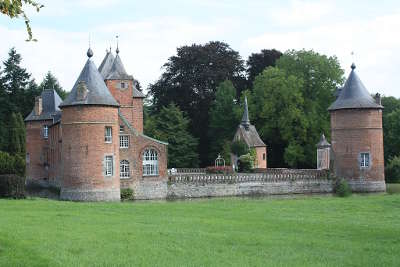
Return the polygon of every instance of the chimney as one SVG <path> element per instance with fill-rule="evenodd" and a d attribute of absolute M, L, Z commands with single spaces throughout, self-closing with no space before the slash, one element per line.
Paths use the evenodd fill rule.
<path fill-rule="evenodd" d="M 381 105 L 381 95 L 378 93 L 377 92 L 374 98 L 376 103 L 376 104 Z"/>
<path fill-rule="evenodd" d="M 39 96 L 35 98 L 35 105 L 34 109 L 35 115 L 39 116 L 40 114 L 41 116 L 42 110 L 42 98 L 43 97 Z"/>

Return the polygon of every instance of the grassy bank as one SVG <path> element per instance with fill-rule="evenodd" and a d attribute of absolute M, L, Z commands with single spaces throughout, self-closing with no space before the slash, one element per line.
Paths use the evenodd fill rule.
<path fill-rule="evenodd" d="M 297 199 L 243 199 L 235 198 L 171 202 L 93 203 L 77 203 L 38 199 L 17 201 L 13 200 L 0 200 L 0 266 L 141 266 L 287 266 L 398 266 L 400 262 L 398 254 L 400 250 L 400 195 L 371 195 L 369 196 L 355 196 L 345 199 L 333 197 L 316 197 Z"/>

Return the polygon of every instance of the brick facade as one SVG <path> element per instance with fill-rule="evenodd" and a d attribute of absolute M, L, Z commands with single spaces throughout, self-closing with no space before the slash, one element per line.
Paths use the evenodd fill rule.
<path fill-rule="evenodd" d="M 332 150 L 334 154 L 334 169 L 336 176 L 351 179 L 358 179 L 376 181 L 384 181 L 384 161 L 382 119 L 382 109 L 342 109 L 331 112 L 331 136 Z M 361 167 L 360 162 L 360 153 L 370 153 L 369 167 L 365 168 Z"/>

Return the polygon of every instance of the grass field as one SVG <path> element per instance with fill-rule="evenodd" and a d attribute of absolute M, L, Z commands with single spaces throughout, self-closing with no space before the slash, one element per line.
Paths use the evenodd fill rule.
<path fill-rule="evenodd" d="M 40 199 L 14 200 L 0 200 L 0 266 L 7 266 L 400 266 L 400 194 L 394 195 L 370 195 L 366 196 L 354 195 L 349 198 L 325 197 L 305 197 L 294 199 L 250 199 L 232 198 L 169 202 L 91 203 L 74 203 Z"/>

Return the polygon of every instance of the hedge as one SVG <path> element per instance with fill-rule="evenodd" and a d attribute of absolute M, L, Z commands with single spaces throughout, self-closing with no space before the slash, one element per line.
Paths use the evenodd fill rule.
<path fill-rule="evenodd" d="M 19 176 L 14 174 L 4 174 L 0 175 L 0 197 L 11 198 L 19 199 L 21 198 L 25 198 L 25 178 Z"/>
<path fill-rule="evenodd" d="M 25 176 L 25 161 L 23 157 L 19 155 L 11 155 L 5 152 L 0 151 L 0 174 L 16 174 L 20 176 Z"/>

